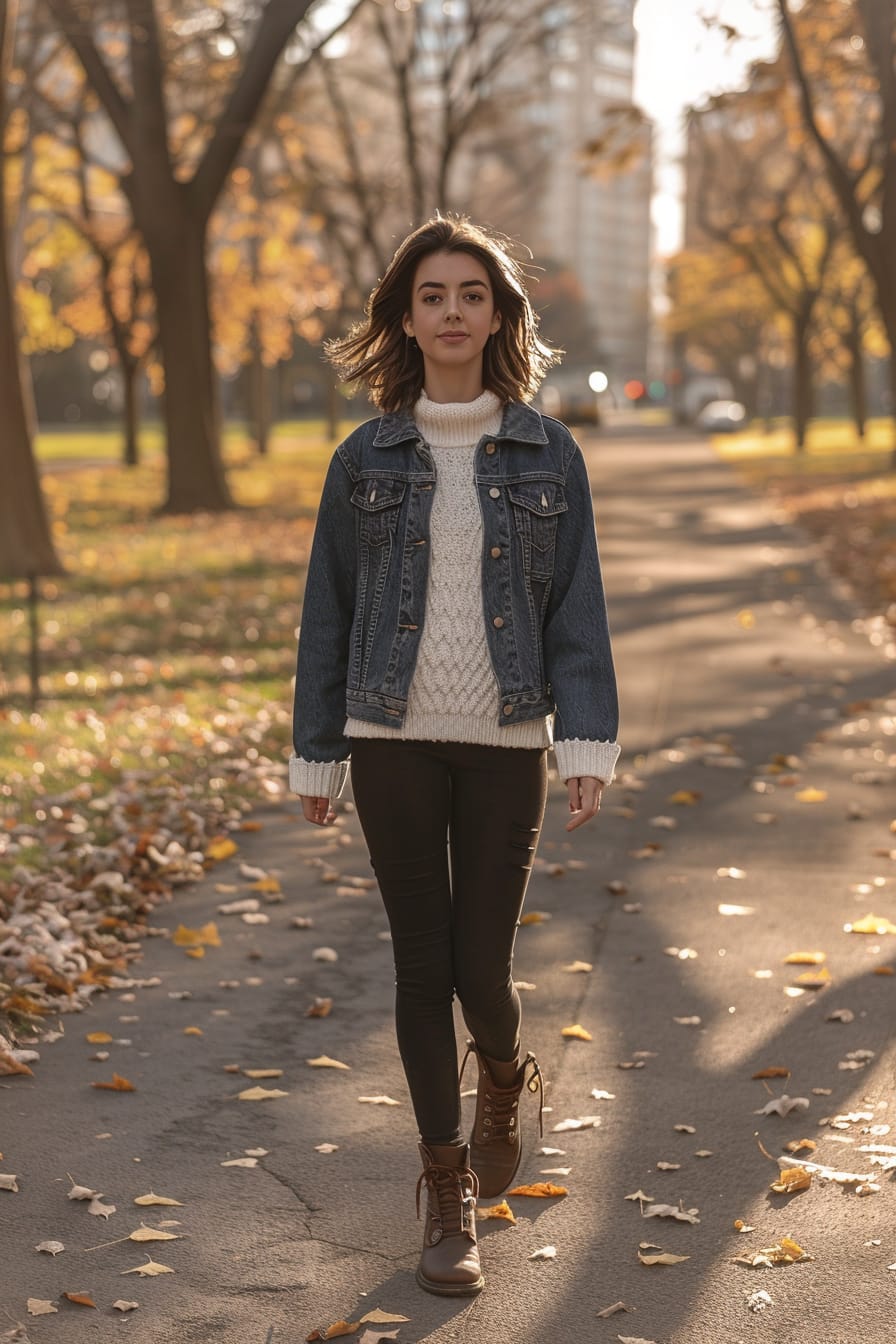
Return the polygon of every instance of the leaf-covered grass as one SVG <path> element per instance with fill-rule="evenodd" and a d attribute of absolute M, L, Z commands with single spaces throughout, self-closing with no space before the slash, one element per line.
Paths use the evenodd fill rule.
<path fill-rule="evenodd" d="M 164 465 L 158 456 L 129 471 L 116 465 L 46 472 L 43 482 L 58 550 L 67 572 L 63 579 L 42 581 L 39 609 L 43 699 L 33 715 L 28 706 L 28 617 L 24 583 L 0 585 L 0 813 L 8 832 L 20 822 L 43 824 L 48 800 L 78 798 L 87 805 L 132 772 L 186 787 L 202 782 L 213 792 L 226 794 L 231 760 L 270 761 L 280 773 L 289 754 L 291 681 L 304 574 L 322 480 L 332 449 L 320 428 L 279 428 L 268 459 L 255 458 L 237 433 L 225 446 L 231 486 L 240 508 L 232 513 L 165 517 L 154 513 L 164 496 Z M 40 866 L 49 861 L 43 845 L 34 844 L 14 862 Z M 112 435 L 82 442 L 79 455 L 95 456 Z M 0 879 L 15 865 L 0 853 Z"/>
<path fill-rule="evenodd" d="M 834 570 L 849 581 L 866 611 L 896 625 L 896 471 L 890 460 L 896 433 L 891 419 L 870 420 L 864 442 L 858 439 L 853 424 L 844 420 L 818 420 L 811 423 L 805 452 L 795 454 L 793 432 L 782 423 L 766 435 L 756 424 L 740 434 L 716 437 L 716 448 L 753 487 L 765 491 L 790 515 L 819 539 Z"/>

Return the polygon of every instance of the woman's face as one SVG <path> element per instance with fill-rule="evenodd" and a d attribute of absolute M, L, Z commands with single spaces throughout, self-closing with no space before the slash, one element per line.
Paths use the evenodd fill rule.
<path fill-rule="evenodd" d="M 479 260 L 468 253 L 439 251 L 419 262 L 413 279 L 410 310 L 403 319 L 404 333 L 415 338 L 423 356 L 427 373 L 437 370 L 450 376 L 451 369 L 459 373 L 475 364 L 481 369 L 482 353 L 489 336 L 498 330 L 502 317 L 495 309 L 491 283 L 487 270 Z"/>

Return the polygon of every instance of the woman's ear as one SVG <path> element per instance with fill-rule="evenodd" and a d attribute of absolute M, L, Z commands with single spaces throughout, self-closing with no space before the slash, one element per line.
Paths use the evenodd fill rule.
<path fill-rule="evenodd" d="M 502 316 L 500 312 L 496 310 L 493 315 L 490 330 L 491 334 L 495 334 L 502 324 Z"/>
<path fill-rule="evenodd" d="M 405 334 L 409 337 L 413 337 L 413 325 L 409 314 L 405 314 L 402 320 L 402 324 Z"/>

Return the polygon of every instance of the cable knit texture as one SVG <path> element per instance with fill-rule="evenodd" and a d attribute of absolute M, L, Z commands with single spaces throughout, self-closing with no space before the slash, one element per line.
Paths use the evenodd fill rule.
<path fill-rule="evenodd" d="M 414 408 L 414 418 L 434 458 L 437 480 L 430 522 L 430 563 L 425 620 L 403 725 L 395 728 L 348 717 L 344 730 L 347 737 L 463 742 L 521 748 L 543 748 L 551 745 L 550 717 L 504 726 L 499 723 L 500 696 L 488 649 L 482 603 L 482 522 L 473 469 L 475 448 L 483 436 L 498 434 L 502 417 L 502 403 L 494 393 L 486 391 L 470 403 L 435 403 L 424 392 Z M 614 743 L 576 740 L 554 744 L 559 773 L 563 779 L 590 774 L 610 784 L 620 748 Z M 312 763 L 293 756 L 290 762 L 290 787 L 295 793 L 339 797 L 345 782 L 345 762 Z"/>

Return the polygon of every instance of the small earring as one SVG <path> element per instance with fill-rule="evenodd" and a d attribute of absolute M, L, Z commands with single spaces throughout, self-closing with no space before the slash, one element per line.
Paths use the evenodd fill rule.
<path fill-rule="evenodd" d="M 416 338 L 412 334 L 406 333 L 408 344 L 411 349 L 415 349 L 418 348 Z"/>

